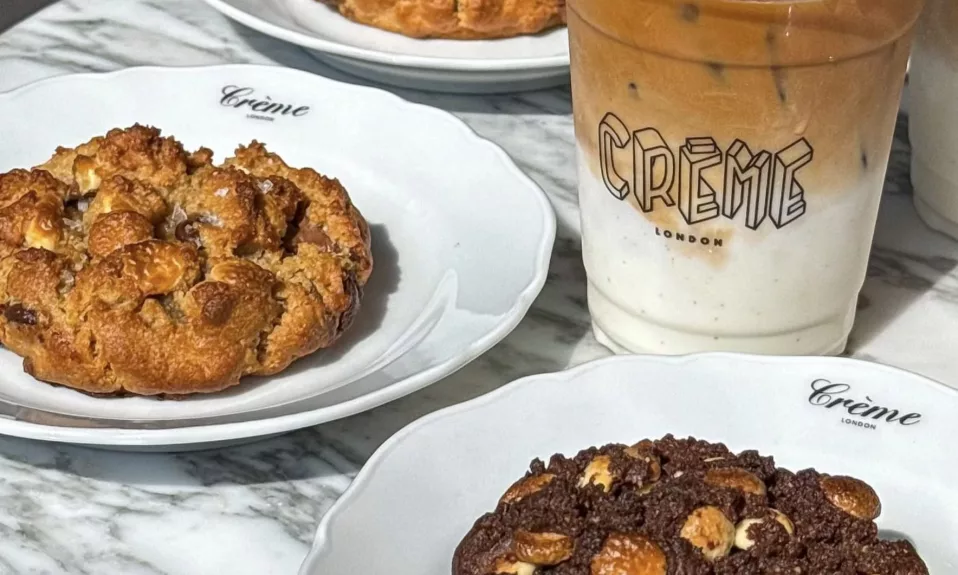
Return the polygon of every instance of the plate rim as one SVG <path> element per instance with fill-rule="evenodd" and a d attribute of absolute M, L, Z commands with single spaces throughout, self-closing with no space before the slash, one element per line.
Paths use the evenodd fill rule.
<path fill-rule="evenodd" d="M 233 5 L 227 0 L 203 0 L 209 5 L 225 16 L 253 30 L 298 46 L 337 56 L 378 64 L 402 68 L 413 68 L 442 71 L 487 72 L 517 72 L 552 69 L 567 69 L 570 65 L 571 60 L 568 50 L 565 55 L 536 58 L 488 59 L 477 58 L 473 59 L 446 58 L 392 53 L 346 45 L 331 40 L 327 40 L 268 22 Z"/>
<path fill-rule="evenodd" d="M 0 435 L 45 441 L 96 446 L 139 447 L 178 446 L 254 438 L 284 433 L 340 419 L 370 410 L 420 390 L 454 373 L 479 357 L 511 333 L 525 317 L 546 282 L 555 243 L 557 225 L 555 212 L 545 191 L 523 171 L 501 146 L 483 137 L 457 116 L 439 108 L 406 100 L 387 90 L 343 82 L 300 70 L 280 66 L 253 64 L 224 64 L 188 66 L 136 66 L 108 72 L 67 73 L 40 79 L 0 93 L 0 105 L 39 88 L 71 81 L 106 81 L 123 76 L 141 74 L 189 74 L 212 70 L 244 69 L 260 73 L 297 75 L 339 89 L 372 95 L 400 106 L 406 106 L 452 124 L 474 145 L 486 147 L 497 157 L 506 173 L 537 200 L 543 231 L 535 256 L 532 279 L 517 296 L 514 304 L 495 327 L 453 358 L 375 391 L 332 406 L 270 418 L 210 425 L 162 429 L 136 429 L 63 427 L 39 424 L 0 416 Z M 402 355 L 415 350 L 415 346 Z"/>
<path fill-rule="evenodd" d="M 731 363 L 755 363 L 784 366 L 810 362 L 819 362 L 823 364 L 845 365 L 877 372 L 885 372 L 891 376 L 910 380 L 958 399 L 958 389 L 913 371 L 884 364 L 846 357 L 810 356 L 770 356 L 725 352 L 708 352 L 670 356 L 640 355 L 617 355 L 587 362 L 565 370 L 531 375 L 514 380 L 491 392 L 468 401 L 450 406 L 426 415 L 408 424 L 391 436 L 369 457 L 348 487 L 329 509 L 321 519 L 309 551 L 298 571 L 298 575 L 311 575 L 314 564 L 321 559 L 320 553 L 332 533 L 331 527 L 336 518 L 347 509 L 371 481 L 383 460 L 403 442 L 414 434 L 440 420 L 451 418 L 470 411 L 489 407 L 498 402 L 507 401 L 509 397 L 520 389 L 534 385 L 546 386 L 550 383 L 566 382 L 586 376 L 589 372 L 600 371 L 611 365 L 632 363 L 638 366 L 651 363 L 677 366 L 712 361 L 721 361 Z"/>

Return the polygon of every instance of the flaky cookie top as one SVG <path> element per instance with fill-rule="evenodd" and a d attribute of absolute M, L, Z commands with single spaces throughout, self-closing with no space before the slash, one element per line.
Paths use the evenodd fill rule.
<path fill-rule="evenodd" d="M 24 357 L 25 369 L 40 379 L 94 393 L 181 394 L 217 391 L 236 384 L 243 375 L 276 374 L 298 358 L 332 344 L 352 322 L 372 268 L 369 228 L 340 183 L 309 169 L 293 169 L 255 140 L 217 167 L 208 148 L 188 154 L 174 138 L 161 136 L 157 129 L 137 125 L 125 130 L 116 129 L 75 148 L 60 148 L 48 162 L 31 170 L 14 170 L 0 176 L 0 336 L 5 345 Z"/>
<path fill-rule="evenodd" d="M 498 38 L 536 33 L 562 24 L 565 20 L 565 0 L 511 0 L 507 2 L 482 0 L 322 0 L 338 9 L 344 16 L 358 22 L 417 38 L 432 38 L 469 39 Z"/>

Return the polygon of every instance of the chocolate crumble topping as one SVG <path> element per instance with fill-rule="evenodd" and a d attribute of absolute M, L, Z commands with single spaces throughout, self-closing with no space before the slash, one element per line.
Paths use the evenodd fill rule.
<path fill-rule="evenodd" d="M 750 450 L 735 455 L 723 445 L 668 436 L 656 441 L 645 440 L 632 446 L 611 445 L 583 450 L 572 458 L 555 455 L 547 462 L 533 461 L 527 474 L 510 488 L 493 511 L 481 517 L 459 545 L 453 560 L 452 575 L 928 575 L 928 569 L 908 541 L 880 541 L 874 520 L 882 509 L 875 490 L 860 480 L 806 470 L 795 473 L 776 467 L 773 459 Z"/>

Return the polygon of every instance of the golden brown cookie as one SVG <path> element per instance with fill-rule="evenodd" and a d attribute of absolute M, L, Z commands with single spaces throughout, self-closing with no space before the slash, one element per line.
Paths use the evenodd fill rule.
<path fill-rule="evenodd" d="M 360 23 L 417 38 L 480 39 L 501 38 L 537 33 L 565 24 L 565 0 L 321 0 L 337 8 L 345 17 Z"/>
<path fill-rule="evenodd" d="M 241 376 L 277 374 L 297 359 L 332 345 L 352 323 L 372 268 L 369 227 L 340 184 L 309 169 L 293 169 L 257 142 L 241 148 L 221 166 L 212 165 L 212 153 L 204 148 L 189 155 L 175 139 L 161 136 L 157 129 L 137 125 L 124 130 L 117 129 L 73 149 L 60 148 L 48 162 L 31 170 L 14 170 L 0 176 L 0 342 L 24 358 L 24 369 L 38 379 L 98 394 L 179 395 L 220 391 L 239 383 Z"/>

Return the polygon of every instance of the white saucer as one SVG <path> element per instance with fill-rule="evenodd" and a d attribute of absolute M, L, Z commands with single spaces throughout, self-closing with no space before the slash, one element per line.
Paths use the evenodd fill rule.
<path fill-rule="evenodd" d="M 958 457 L 950 441 L 958 435 L 958 392 L 922 377 L 884 366 L 837 358 L 779 358 L 712 354 L 677 358 L 619 357 L 586 365 L 567 372 L 526 378 L 478 399 L 427 416 L 396 434 L 372 457 L 345 494 L 323 519 L 312 551 L 299 574 L 361 573 L 369 575 L 449 575 L 454 550 L 477 518 L 494 507 L 502 493 L 527 470 L 532 458 L 546 459 L 554 453 L 573 454 L 591 445 L 634 442 L 671 433 L 725 443 L 735 452 L 753 448 L 775 457 L 777 465 L 795 470 L 813 467 L 825 472 L 858 476 L 876 488 L 884 504 L 878 527 L 889 536 L 912 539 L 933 574 L 958 573 L 958 493 L 954 488 Z M 852 414 L 866 411 L 861 402 L 898 411 L 881 418 Z M 841 399 L 851 400 L 843 407 L 827 407 Z"/>
<path fill-rule="evenodd" d="M 472 93 L 507 92 L 556 86 L 567 82 L 570 62 L 567 30 L 563 28 L 532 36 L 495 40 L 474 40 L 466 41 L 413 39 L 349 21 L 333 9 L 317 0 L 206 0 L 208 4 L 240 23 L 268 35 L 313 50 L 317 57 L 334 67 L 361 77 L 401 87 L 447 92 Z"/>
<path fill-rule="evenodd" d="M 102 399 L 37 382 L 23 372 L 20 357 L 0 350 L 0 433 L 40 439 L 112 446 L 136 447 L 228 441 L 278 433 L 357 413 L 414 391 L 451 373 L 498 342 L 519 322 L 544 283 L 555 233 L 555 217 L 544 194 L 495 146 L 443 111 L 408 103 L 384 91 L 339 83 L 301 72 L 276 67 L 224 66 L 208 68 L 136 68 L 110 74 L 66 76 L 36 83 L 0 96 L 0 172 L 42 163 L 58 145 L 75 145 L 112 128 L 139 123 L 156 125 L 191 149 L 207 144 L 221 161 L 239 144 L 258 139 L 295 166 L 310 166 L 341 180 L 371 225 L 375 266 L 356 324 L 335 347 L 295 363 L 288 371 L 267 380 L 251 380 L 225 393 L 177 401 L 134 398 Z M 243 98 L 272 99 L 300 112 L 284 116 L 235 107 L 237 88 L 252 91 Z"/>

